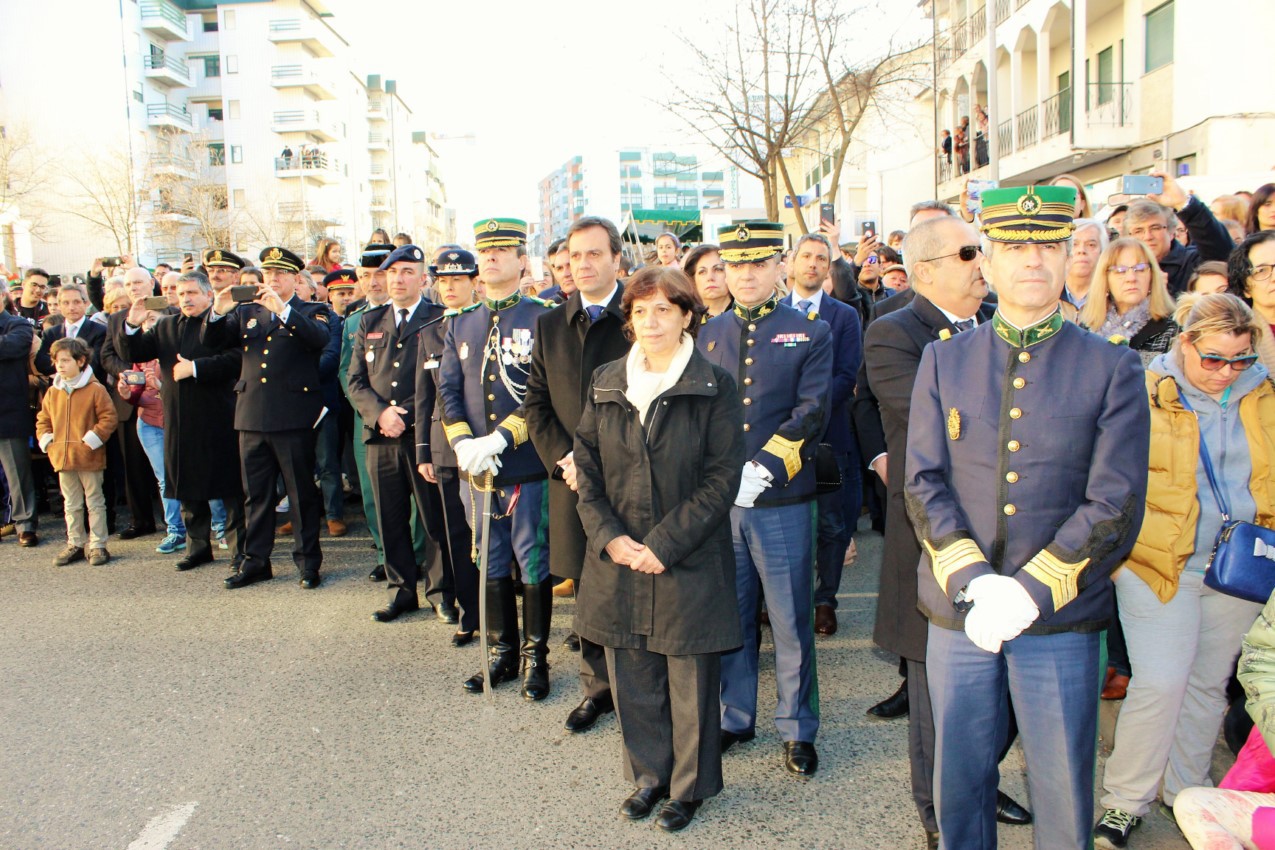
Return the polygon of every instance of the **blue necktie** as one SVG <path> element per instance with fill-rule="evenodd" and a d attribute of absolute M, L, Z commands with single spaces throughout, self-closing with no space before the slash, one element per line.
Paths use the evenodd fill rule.
<path fill-rule="evenodd" d="M 596 322 L 605 309 L 603 306 L 597 305 L 590 305 L 585 308 L 591 322 Z"/>
<path fill-rule="evenodd" d="M 966 320 L 956 322 L 955 326 L 958 332 L 961 332 L 971 330 L 975 325 L 975 320 L 971 318 Z"/>
<path fill-rule="evenodd" d="M 805 299 L 798 301 L 797 306 L 803 313 L 810 313 L 812 306 L 812 302 L 808 299 Z"/>

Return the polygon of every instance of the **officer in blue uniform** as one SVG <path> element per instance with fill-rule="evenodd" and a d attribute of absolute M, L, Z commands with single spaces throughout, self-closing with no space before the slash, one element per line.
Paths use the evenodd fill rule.
<path fill-rule="evenodd" d="M 814 454 L 823 431 L 834 359 L 830 326 L 812 313 L 801 313 L 779 298 L 779 256 L 783 248 L 783 226 L 770 222 L 748 222 L 719 229 L 719 244 L 735 306 L 704 324 L 697 345 L 709 360 L 735 374 L 745 408 L 744 427 L 748 460 L 731 518 L 737 564 L 737 594 L 744 637 L 743 647 L 722 656 L 722 751 L 755 736 L 758 677 L 758 590 L 764 593 L 775 645 L 778 703 L 775 722 L 783 740 L 785 768 L 796 775 L 814 775 L 819 764 L 814 744 L 819 725 L 812 614 L 815 506 Z"/>
<path fill-rule="evenodd" d="M 203 344 L 219 350 L 242 344 L 243 353 L 234 426 L 240 433 L 240 455 L 245 494 L 246 529 L 244 555 L 237 572 L 225 580 L 226 588 L 238 588 L 273 577 L 270 559 L 275 539 L 275 482 L 281 473 L 295 518 L 293 558 L 305 590 L 319 587 L 322 556 L 318 540 L 321 511 L 318 491 L 314 483 L 316 426 L 324 407 L 319 379 L 319 357 L 330 342 L 330 313 L 326 303 L 301 301 L 294 293 L 304 262 L 287 248 L 271 247 L 262 250 L 258 261 L 266 279 L 253 303 L 235 304 L 230 286 L 219 290 L 203 327 Z"/>
<path fill-rule="evenodd" d="M 442 321 L 444 309 L 422 297 L 426 260 L 420 248 L 411 244 L 398 247 L 379 267 L 385 271 L 390 302 L 361 313 L 348 372 L 349 394 L 363 421 L 361 438 L 367 446 L 367 459 L 390 594 L 389 604 L 372 615 L 377 622 L 389 622 L 420 607 L 417 592 L 420 566 L 414 552 L 410 520 L 413 514 L 428 528 L 429 484 L 416 472 L 417 451 L 429 449 L 429 421 L 417 422 L 417 355 L 422 329 Z M 425 384 L 424 407 L 433 409 L 434 386 Z"/>
<path fill-rule="evenodd" d="M 934 802 L 943 848 L 995 848 L 998 758 L 1006 733 L 1006 693 L 1012 698 L 1027 763 L 1030 797 L 1038 803 L 1034 826 L 1036 848 L 1090 847 L 1100 671 L 1099 644 L 1111 610 L 1111 573 L 1131 550 L 1142 520 L 1147 474 L 1149 419 L 1139 356 L 1063 320 L 1057 307 L 1072 235 L 1075 191 L 1062 186 L 987 190 L 983 196 L 984 276 L 999 295 L 992 321 L 931 343 L 922 354 L 911 400 L 905 478 L 907 510 L 923 550 L 918 568 L 920 609 L 929 619 L 926 660 L 935 729 Z"/>
<path fill-rule="evenodd" d="M 519 294 L 527 230 L 525 221 L 492 218 L 475 224 L 475 247 L 486 298 L 452 318 L 441 363 L 440 395 L 444 430 L 466 483 L 461 489 L 479 552 L 487 551 L 487 563 L 479 566 L 487 581 L 487 617 L 491 653 L 487 670 L 467 679 L 463 686 L 471 693 L 482 693 L 484 675 L 489 675 L 492 686 L 517 677 L 519 665 L 517 613 L 511 567 L 516 559 L 523 583 L 522 695 L 529 700 L 540 700 L 549 694 L 547 655 L 552 602 L 547 539 L 547 473 L 530 440 L 523 408 L 537 318 L 553 307 L 542 300 Z M 481 541 L 483 489 L 493 482 L 491 540 Z"/>

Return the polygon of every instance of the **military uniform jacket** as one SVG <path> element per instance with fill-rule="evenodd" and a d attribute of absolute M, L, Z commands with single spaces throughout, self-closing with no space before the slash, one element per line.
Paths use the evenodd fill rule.
<path fill-rule="evenodd" d="M 348 388 L 352 404 L 358 410 L 363 423 L 362 441 L 369 443 L 390 441 L 377 428 L 377 419 L 389 406 L 402 406 L 408 413 L 400 414 L 407 428 L 403 437 L 414 436 L 417 452 L 429 452 L 429 419 L 417 428 L 417 352 L 423 327 L 433 320 L 440 320 L 445 310 L 440 306 L 423 298 L 399 328 L 395 328 L 397 307 L 391 303 L 361 312 L 348 371 Z M 428 394 L 425 404 L 432 409 L 434 393 L 432 385 L 426 383 L 425 390 Z"/>
<path fill-rule="evenodd" d="M 812 313 L 808 315 L 773 299 L 751 310 L 738 306 L 704 323 L 698 336 L 698 347 L 710 362 L 720 366 L 735 377 L 744 404 L 745 457 L 762 465 L 773 477 L 772 485 L 757 498 L 755 506 L 776 506 L 812 500 L 815 495 L 814 455 L 825 426 L 825 414 L 834 361 L 830 326 Z"/>
<path fill-rule="evenodd" d="M 469 436 L 484 436 L 499 429 L 509 444 L 500 457 L 502 466 L 495 480 L 499 486 L 546 479 L 546 471 L 530 441 L 523 405 L 537 320 L 554 307 L 538 299 L 515 294 L 498 302 L 486 300 L 467 308 L 450 320 L 441 366 L 440 394 L 444 432 L 451 447 Z"/>
<path fill-rule="evenodd" d="M 905 478 L 907 509 L 924 551 L 919 564 L 919 606 L 935 625 L 960 631 L 965 617 L 953 601 L 974 578 L 991 572 L 1011 576 L 1021 583 L 1041 610 L 1027 634 L 1101 630 L 1108 624 L 1112 589 L 1109 576 L 1133 547 L 1143 518 L 1148 466 L 1149 416 L 1139 355 L 1066 322 L 1055 312 L 1050 319 L 1021 331 L 995 315 L 991 322 L 928 346 L 923 352 L 911 400 Z"/>
<path fill-rule="evenodd" d="M 368 303 L 360 298 L 360 302 L 352 302 L 345 315 L 342 331 L 342 340 L 338 363 L 337 376 L 342 391 L 353 407 L 353 401 L 350 395 L 348 380 L 349 365 L 352 357 L 354 342 L 360 326 L 362 314 L 369 309 Z"/>
<path fill-rule="evenodd" d="M 436 466 L 455 469 L 458 463 L 451 446 L 448 442 L 443 428 L 438 390 L 441 379 L 441 363 L 446 341 L 446 335 L 456 311 L 450 309 L 443 320 L 422 329 L 417 349 L 416 398 L 416 422 L 429 422 L 429 443 L 422 451 L 418 442 L 417 464 L 431 463 Z M 425 396 L 429 385 L 427 402 Z"/>
<path fill-rule="evenodd" d="M 242 345 L 242 369 L 234 390 L 238 395 L 235 416 L 235 429 L 266 432 L 314 428 L 323 406 L 319 376 L 319 358 L 330 340 L 330 314 L 327 305 L 319 302 L 304 302 L 294 296 L 288 303 L 291 309 L 287 323 L 282 323 L 269 310 L 254 304 L 240 306 L 219 320 L 213 321 L 214 312 L 210 310 L 203 325 L 203 342 L 211 348 L 225 348 Z"/>

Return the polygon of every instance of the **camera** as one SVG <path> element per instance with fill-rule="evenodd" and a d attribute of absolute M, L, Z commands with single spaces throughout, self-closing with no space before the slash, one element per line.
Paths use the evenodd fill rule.
<path fill-rule="evenodd" d="M 251 285 L 237 285 L 230 288 L 232 298 L 238 303 L 249 303 L 255 301 L 258 296 L 258 287 Z"/>

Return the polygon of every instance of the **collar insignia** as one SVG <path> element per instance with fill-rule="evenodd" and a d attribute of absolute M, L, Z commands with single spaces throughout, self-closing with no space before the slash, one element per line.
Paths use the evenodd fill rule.
<path fill-rule="evenodd" d="M 993 316 L 992 323 L 996 334 L 1009 345 L 1016 348 L 1026 348 L 1044 341 L 1056 334 L 1062 328 L 1065 323 L 1059 310 L 1055 310 L 1049 317 L 1025 329 L 1019 330 L 1004 319 L 998 310 Z"/>

